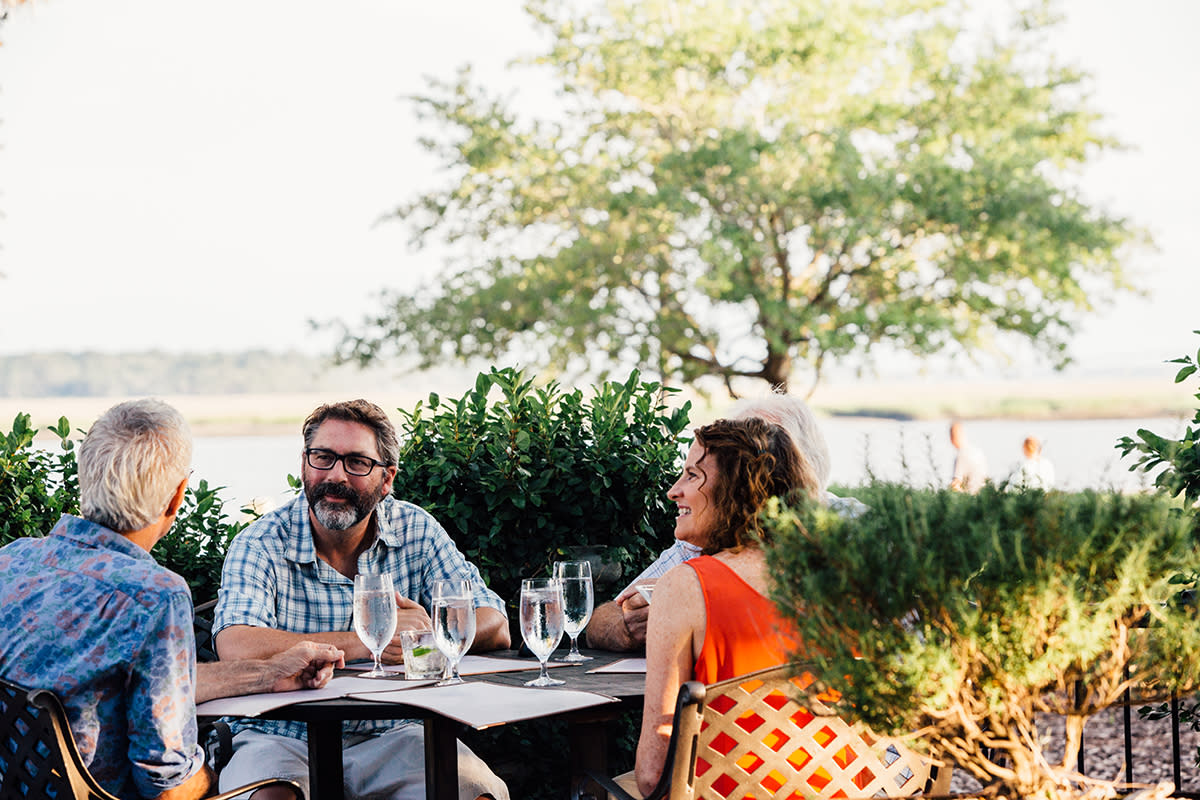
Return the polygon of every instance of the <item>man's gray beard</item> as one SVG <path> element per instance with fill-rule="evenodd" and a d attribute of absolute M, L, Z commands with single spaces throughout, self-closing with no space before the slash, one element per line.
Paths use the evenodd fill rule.
<path fill-rule="evenodd" d="M 363 519 L 365 515 L 360 516 L 359 511 L 353 504 L 334 506 L 321 499 L 312 508 L 314 514 L 319 522 L 328 529 L 336 531 L 342 531 L 347 530 Z"/>

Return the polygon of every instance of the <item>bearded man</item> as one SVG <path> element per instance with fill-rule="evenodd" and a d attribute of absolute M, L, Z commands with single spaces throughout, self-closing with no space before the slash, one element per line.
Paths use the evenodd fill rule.
<path fill-rule="evenodd" d="M 394 426 L 379 407 L 362 399 L 318 407 L 304 423 L 301 470 L 304 492 L 292 502 L 258 520 L 234 539 L 226 556 L 214 625 L 220 659 L 264 658 L 303 640 L 334 644 L 345 652 L 345 661 L 371 658 L 352 628 L 354 576 L 359 573 L 390 573 L 397 593 L 398 630 L 431 629 L 429 613 L 433 583 L 440 578 L 472 580 L 478 627 L 471 651 L 509 648 L 511 641 L 503 601 L 485 586 L 477 568 L 468 562 L 439 523 L 423 509 L 390 496 L 400 452 Z M 346 797 L 424 798 L 424 733 L 418 721 L 348 721 L 343 728 L 344 774 Z M 303 723 L 280 721 L 244 721 L 236 723 L 233 758 L 221 773 L 221 787 L 242 785 L 244 777 L 287 777 L 301 784 L 309 796 L 306 731 Z M 460 797 L 508 799 L 506 784 L 459 741 Z M 402 649 L 398 635 L 383 652 L 384 663 L 402 662 Z"/>

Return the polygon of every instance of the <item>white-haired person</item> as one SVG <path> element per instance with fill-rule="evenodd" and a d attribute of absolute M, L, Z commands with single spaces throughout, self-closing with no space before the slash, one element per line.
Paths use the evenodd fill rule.
<path fill-rule="evenodd" d="M 96 420 L 78 449 L 79 516 L 65 514 L 46 536 L 21 538 L 0 549 L 0 676 L 22 686 L 52 690 L 64 703 L 82 759 L 101 786 L 118 797 L 186 800 L 208 796 L 217 784 L 197 740 L 196 703 L 223 696 L 323 686 L 343 662 L 343 652 L 332 646 L 303 641 L 271 658 L 212 664 L 196 664 L 191 591 L 183 578 L 159 565 L 149 552 L 169 531 L 185 498 L 193 446 L 188 426 L 178 411 L 161 401 L 146 399 L 117 404 Z"/>
<path fill-rule="evenodd" d="M 631 651 L 644 648 L 646 640 L 646 627 L 649 616 L 649 601 L 637 590 L 636 586 L 651 586 L 670 569 L 700 555 L 701 549 L 693 543 L 676 538 L 670 547 L 665 550 L 613 599 L 597 606 L 586 630 L 586 640 L 589 647 L 614 651 Z M 781 426 L 812 469 L 816 480 L 816 495 L 840 514 L 851 516 L 861 513 L 866 507 L 856 499 L 839 497 L 828 491 L 831 463 L 829 447 L 812 411 L 801 398 L 781 393 L 774 393 L 765 396 L 740 400 L 731 411 L 729 419 L 758 418 Z"/>

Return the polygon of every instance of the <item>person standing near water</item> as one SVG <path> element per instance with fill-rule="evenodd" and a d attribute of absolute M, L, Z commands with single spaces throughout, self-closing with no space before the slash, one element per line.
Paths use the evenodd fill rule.
<path fill-rule="evenodd" d="M 987 463 L 982 451 L 969 442 L 961 422 L 955 420 L 950 427 L 950 440 L 957 452 L 950 486 L 952 490 L 975 494 L 982 488 L 987 479 Z"/>
<path fill-rule="evenodd" d="M 1042 444 L 1038 438 L 1030 436 L 1024 439 L 1022 447 L 1024 458 L 1010 479 L 1010 487 L 1017 489 L 1037 489 L 1048 490 L 1052 488 L 1055 480 L 1055 471 L 1052 462 L 1042 456 Z"/>

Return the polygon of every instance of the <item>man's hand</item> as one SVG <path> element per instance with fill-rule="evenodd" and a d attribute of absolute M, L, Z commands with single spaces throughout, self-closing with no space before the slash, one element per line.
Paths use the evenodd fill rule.
<path fill-rule="evenodd" d="M 397 606 L 397 631 L 410 630 L 432 630 L 432 621 L 427 611 L 418 603 L 404 597 L 397 592 L 396 596 Z M 398 637 L 394 640 L 397 647 L 400 645 Z"/>
<path fill-rule="evenodd" d="M 325 686 L 333 675 L 333 669 L 344 667 L 344 652 L 332 645 L 305 641 L 298 644 L 266 660 L 264 666 L 264 672 L 268 679 L 271 692 L 293 691 L 301 689 L 318 688 Z"/>
<path fill-rule="evenodd" d="M 597 607 L 586 630 L 586 640 L 589 647 L 614 651 L 631 651 L 645 647 L 649 605 L 643 596 L 634 588 L 630 587 L 616 598 Z M 638 584 L 651 584 L 655 581 L 646 580 Z"/>
<path fill-rule="evenodd" d="M 615 599 L 621 610 L 622 618 L 627 633 L 631 641 L 638 647 L 644 647 L 646 640 L 646 631 L 650 604 L 636 588 L 630 586 Z M 652 584 L 654 581 L 643 581 L 642 584 Z"/>
<path fill-rule="evenodd" d="M 394 636 L 387 645 L 381 655 L 381 661 L 385 664 L 403 664 L 403 650 L 400 632 L 408 630 L 432 630 L 432 622 L 426 610 L 418 603 L 403 597 L 398 591 L 396 595 L 397 609 L 397 623 Z"/>
<path fill-rule="evenodd" d="M 344 666 L 344 652 L 334 645 L 309 641 L 302 641 L 267 658 L 253 658 L 196 664 L 197 680 L 195 690 L 195 701 L 201 703 L 217 698 L 267 692 L 291 691 L 310 688 L 320 688 L 327 684 L 336 668 Z"/>

